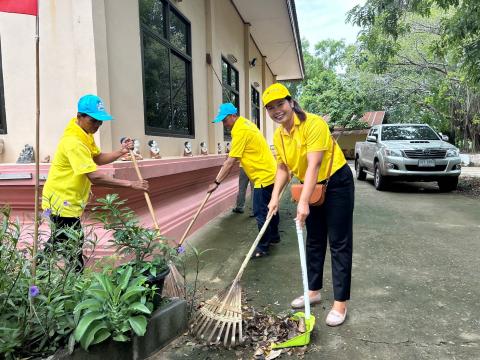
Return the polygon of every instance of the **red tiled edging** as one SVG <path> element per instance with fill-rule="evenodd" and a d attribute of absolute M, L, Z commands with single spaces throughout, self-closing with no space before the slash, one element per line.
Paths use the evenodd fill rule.
<path fill-rule="evenodd" d="M 172 241 L 178 241 L 206 195 L 206 189 L 213 181 L 225 159 L 225 155 L 208 155 L 200 156 L 137 161 L 142 175 L 150 184 L 150 195 L 156 216 L 162 233 Z M 11 206 L 13 213 L 27 230 L 32 230 L 34 206 L 34 164 L 0 164 L 0 206 L 7 204 Z M 238 168 L 235 168 L 212 195 L 193 227 L 191 233 L 232 206 L 236 198 L 238 182 Z M 152 221 L 142 193 L 129 189 L 110 189 L 102 187 L 93 187 L 94 198 L 102 197 L 109 193 L 117 193 L 123 198 L 128 200 L 127 205 L 135 211 L 145 225 L 152 226 Z M 133 180 L 137 178 L 132 162 L 116 162 L 100 167 L 101 171 L 115 178 Z M 103 256 L 112 252 L 107 245 L 107 238 L 103 238 L 96 252 L 95 256 Z M 46 179 L 50 164 L 40 164 L 40 178 Z M 90 204 L 86 211 L 91 209 L 94 204 Z M 39 182 L 43 185 L 44 179 Z"/>

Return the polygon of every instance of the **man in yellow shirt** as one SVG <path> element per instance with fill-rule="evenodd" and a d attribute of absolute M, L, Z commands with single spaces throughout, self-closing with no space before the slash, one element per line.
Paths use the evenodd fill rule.
<path fill-rule="evenodd" d="M 254 183 L 253 200 L 253 212 L 260 230 L 264 224 L 268 213 L 268 204 L 270 200 L 275 180 L 276 167 L 276 162 L 270 149 L 264 137 L 256 125 L 247 119 L 238 115 L 237 107 L 230 103 L 221 104 L 216 118 L 212 121 L 215 123 L 222 122 L 226 128 L 231 129 L 232 143 L 231 149 L 226 160 L 223 165 L 213 184 L 209 187 L 208 192 L 212 192 L 216 190 L 220 184 L 228 175 L 235 162 L 239 160 L 247 176 Z M 280 242 L 280 237 L 278 232 L 279 216 L 277 213 L 272 219 L 265 233 L 260 241 L 252 258 L 258 258 L 267 256 L 270 244 Z"/>
<path fill-rule="evenodd" d="M 50 217 L 53 227 L 51 236 L 47 244 L 47 251 L 54 247 L 55 243 L 67 240 L 64 228 L 72 228 L 81 233 L 81 227 L 80 218 L 86 206 L 90 193 L 91 184 L 113 187 L 124 187 L 144 191 L 148 191 L 148 181 L 131 181 L 112 178 L 97 171 L 97 165 L 103 165 L 113 162 L 133 148 L 133 142 L 129 139 L 123 143 L 121 149 L 110 153 L 102 153 L 95 143 L 93 135 L 105 121 L 113 120 L 112 116 L 105 110 L 102 99 L 95 95 L 85 95 L 79 99 L 77 116 L 70 120 L 58 145 L 42 192 L 42 206 L 44 213 Z M 81 245 L 78 254 L 78 269 L 83 268 L 83 258 Z M 83 246 L 83 234 L 80 240 Z"/>

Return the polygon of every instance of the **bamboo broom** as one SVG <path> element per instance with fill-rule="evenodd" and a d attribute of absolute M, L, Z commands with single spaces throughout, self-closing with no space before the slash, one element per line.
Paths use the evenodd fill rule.
<path fill-rule="evenodd" d="M 168 265 L 170 271 L 164 281 L 164 287 L 163 291 L 166 296 L 172 298 L 186 298 L 185 284 L 185 280 L 172 261 L 169 261 Z M 183 243 L 196 220 L 213 192 L 209 192 L 201 204 L 176 247 L 178 249 Z M 160 229 L 154 213 L 148 192 L 143 192 L 155 227 L 160 234 Z M 132 150 L 130 150 L 130 155 L 139 180 L 142 182 L 143 178 L 139 169 L 138 164 Z"/>
<path fill-rule="evenodd" d="M 167 297 L 174 298 L 186 298 L 185 285 L 185 280 L 184 278 L 172 262 L 169 262 L 170 272 L 166 278 L 164 284 L 164 293 Z M 196 220 L 213 192 L 208 192 L 203 201 L 200 205 L 198 209 L 177 245 L 177 249 L 182 245 Z"/>
<path fill-rule="evenodd" d="M 170 271 L 164 281 L 164 291 L 166 294 L 166 286 L 168 283 L 171 289 L 172 286 L 176 286 L 175 290 L 177 295 L 168 297 L 180 297 L 185 298 L 184 280 L 182 276 L 178 270 L 170 260 L 168 264 Z M 144 191 L 144 195 L 154 225 L 160 236 L 160 230 L 153 208 L 148 192 Z M 143 178 L 139 169 L 136 159 L 132 150 L 130 150 L 130 155 L 132 159 L 133 164 L 139 180 L 143 182 Z"/>

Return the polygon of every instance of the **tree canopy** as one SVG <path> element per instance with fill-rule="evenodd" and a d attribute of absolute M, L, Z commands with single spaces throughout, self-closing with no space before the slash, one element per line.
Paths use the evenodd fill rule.
<path fill-rule="evenodd" d="M 343 40 L 325 40 L 318 43 L 310 51 L 310 45 L 305 39 L 302 43 L 305 63 L 305 80 L 297 83 L 287 83 L 293 96 L 297 98 L 306 111 L 329 116 L 332 123 L 350 128 L 361 128 L 364 124 L 358 120 L 366 111 L 386 110 L 389 123 L 428 123 L 438 131 L 449 134 L 451 141 L 464 150 L 480 151 L 480 0 L 367 0 L 363 6 L 356 6 L 347 15 L 347 20 L 361 26 L 356 45 L 347 45 Z"/>

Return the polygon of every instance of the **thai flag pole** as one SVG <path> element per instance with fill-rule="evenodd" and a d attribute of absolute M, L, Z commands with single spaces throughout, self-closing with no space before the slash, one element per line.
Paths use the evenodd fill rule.
<path fill-rule="evenodd" d="M 40 137 L 40 101 L 39 56 L 39 27 L 38 4 L 37 2 L 37 8 L 35 34 L 35 55 L 36 77 L 36 111 L 35 134 L 35 194 L 34 217 L 34 234 L 32 254 L 33 261 L 32 264 L 32 277 L 34 282 L 36 278 L 36 267 L 37 259 L 36 259 L 38 247 L 39 223 L 39 175 L 40 171 L 39 164 L 40 151 L 39 147 Z"/>
<path fill-rule="evenodd" d="M 36 112 L 35 135 L 35 197 L 34 220 L 34 234 L 32 254 L 32 278 L 35 283 L 36 271 L 36 259 L 38 243 L 39 211 L 39 130 L 40 108 L 39 66 L 39 27 L 38 4 L 38 0 L 0 0 L 0 12 L 4 12 L 22 14 L 31 15 L 35 16 L 36 20 L 35 47 L 36 46 L 35 56 L 36 76 Z"/>

